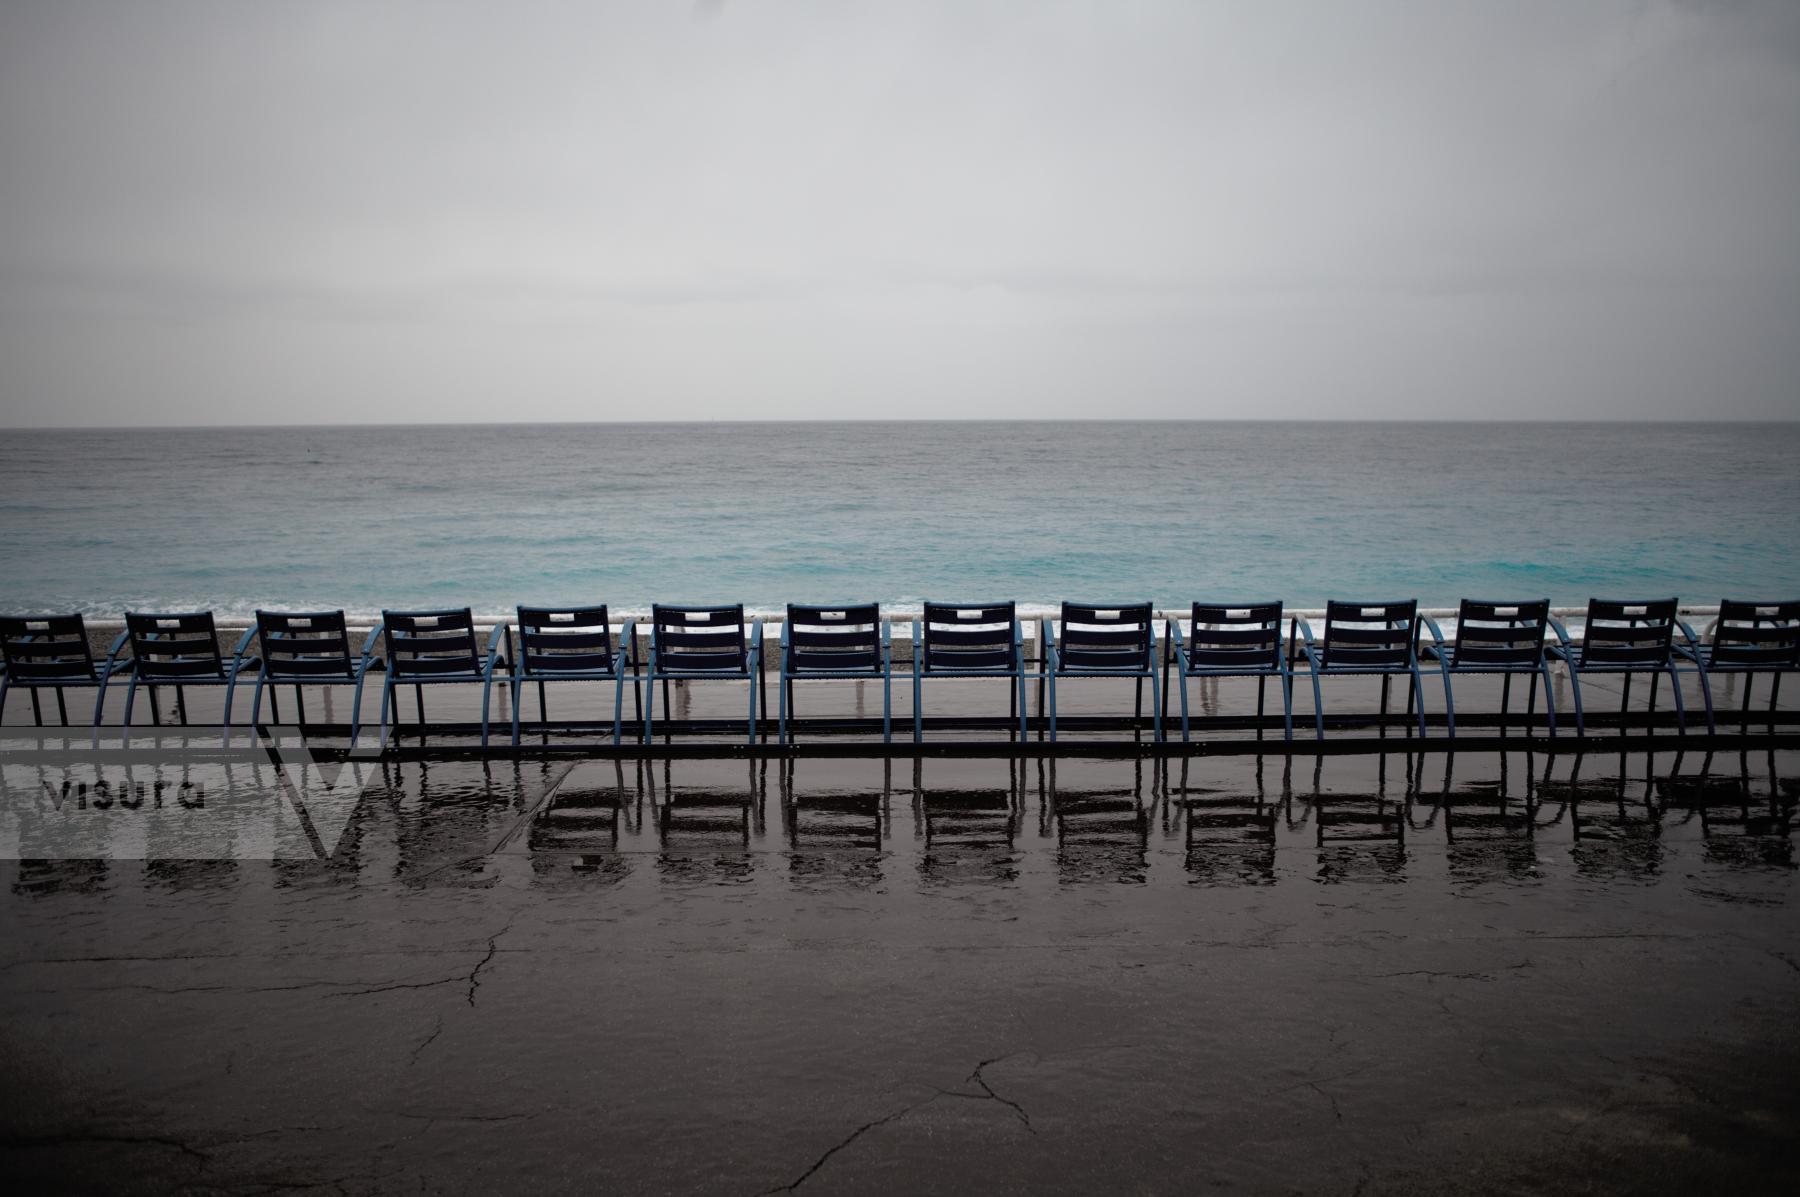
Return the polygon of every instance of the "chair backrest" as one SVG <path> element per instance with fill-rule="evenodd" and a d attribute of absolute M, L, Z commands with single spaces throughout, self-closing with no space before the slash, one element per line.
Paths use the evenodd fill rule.
<path fill-rule="evenodd" d="M 926 602 L 923 611 L 923 670 L 1010 670 L 1018 667 L 1016 644 L 1018 625 L 1015 602 L 966 605 Z"/>
<path fill-rule="evenodd" d="M 482 668 L 471 609 L 462 608 L 431 611 L 383 611 L 383 643 L 388 668 L 394 679 L 427 680 L 444 675 L 479 673 Z"/>
<path fill-rule="evenodd" d="M 0 616 L 0 653 L 8 679 L 16 681 L 92 681 L 97 677 L 83 617 L 79 614 L 50 616 Z"/>
<path fill-rule="evenodd" d="M 688 672 L 745 672 L 747 668 L 747 625 L 742 605 L 706 607 L 657 605 L 652 609 L 652 634 L 658 669 Z"/>
<path fill-rule="evenodd" d="M 612 673 L 614 654 L 607 605 L 600 604 L 577 608 L 517 607 L 518 653 L 523 670 L 530 674 Z"/>
<path fill-rule="evenodd" d="M 134 668 L 140 679 L 173 682 L 223 676 L 224 671 L 213 614 L 209 611 L 182 613 L 126 613 L 126 622 L 134 659 Z"/>
<path fill-rule="evenodd" d="M 317 678 L 353 678 L 354 672 L 345 613 L 341 610 L 317 612 L 275 612 L 258 609 L 256 613 L 257 637 L 265 672 L 271 678 L 299 680 Z"/>
<path fill-rule="evenodd" d="M 1712 663 L 1716 665 L 1741 665 L 1800 668 L 1800 600 L 1781 602 L 1756 602 L 1723 599 L 1713 636 Z"/>
<path fill-rule="evenodd" d="M 787 605 L 786 626 L 790 668 L 795 671 L 821 670 L 881 672 L 881 617 L 878 603 L 833 606 L 791 604 Z"/>
<path fill-rule="evenodd" d="M 1413 660 L 1418 635 L 1417 600 L 1370 603 L 1328 601 L 1322 659 L 1326 668 L 1387 670 L 1408 667 Z"/>
<path fill-rule="evenodd" d="M 1582 641 L 1581 664 L 1662 666 L 1670 660 L 1678 602 L 1675 598 L 1636 602 L 1590 598 Z"/>
<path fill-rule="evenodd" d="M 1542 660 L 1544 643 L 1548 626 L 1550 602 L 1546 599 L 1517 602 L 1503 602 L 1463 599 L 1459 606 L 1454 658 L 1457 665 L 1501 666 L 1525 665 L 1535 666 Z"/>
<path fill-rule="evenodd" d="M 1238 605 L 1195 602 L 1192 607 L 1188 655 L 1192 667 L 1223 670 L 1240 669 L 1255 671 L 1273 668 L 1279 664 L 1283 602 Z"/>
<path fill-rule="evenodd" d="M 1108 605 L 1066 602 L 1061 607 L 1061 634 L 1058 654 L 1061 667 L 1083 669 L 1139 670 L 1150 668 L 1153 609 L 1150 602 Z"/>

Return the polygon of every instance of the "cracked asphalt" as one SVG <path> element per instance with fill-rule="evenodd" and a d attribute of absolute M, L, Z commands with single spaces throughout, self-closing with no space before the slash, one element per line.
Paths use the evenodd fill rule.
<path fill-rule="evenodd" d="M 327 860 L 20 860 L 0 864 L 0 1164 L 16 1192 L 561 1192 L 642 1194 L 1135 1193 L 1789 1193 L 1800 1183 L 1800 947 L 1792 821 L 1800 757 L 1406 756 L 1197 760 L 1164 778 L 1143 761 L 801 760 L 793 772 L 742 762 L 388 764 Z"/>

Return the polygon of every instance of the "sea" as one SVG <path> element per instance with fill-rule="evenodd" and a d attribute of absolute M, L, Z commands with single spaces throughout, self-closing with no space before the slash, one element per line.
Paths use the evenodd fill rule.
<path fill-rule="evenodd" d="M 1017 600 L 1033 610 L 1063 601 L 1282 600 L 1292 607 L 1416 597 L 1428 606 L 1453 606 L 1461 596 L 1581 604 L 1589 597 L 1678 597 L 1687 604 L 1800 596 L 1800 424 L 1725 423 L 1086 422 L 634 423 L 3 431 L 0 435 L 0 609 L 20 613 L 203 610 L 244 617 L 259 607 L 352 612 L 465 606 L 495 616 L 520 604 L 606 603 L 624 613 L 655 603 L 740 602 L 764 614 L 796 602 Z"/>

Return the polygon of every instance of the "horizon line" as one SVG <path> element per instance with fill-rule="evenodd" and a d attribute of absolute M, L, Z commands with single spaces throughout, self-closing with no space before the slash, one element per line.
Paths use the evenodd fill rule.
<path fill-rule="evenodd" d="M 946 417 L 925 418 L 850 417 L 643 419 L 353 421 L 130 424 L 0 425 L 0 430 L 9 433 L 50 432 L 128 432 L 366 428 L 481 428 L 607 426 L 620 427 L 672 427 L 692 425 L 745 426 L 863 424 L 871 425 L 990 424 L 1042 425 L 1063 424 L 1316 424 L 1520 426 L 1539 425 L 1577 426 L 1584 425 L 1800 425 L 1800 418 L 1694 417 L 1490 418 L 1454 417 L 1408 418 L 1384 417 L 1260 417 Z"/>

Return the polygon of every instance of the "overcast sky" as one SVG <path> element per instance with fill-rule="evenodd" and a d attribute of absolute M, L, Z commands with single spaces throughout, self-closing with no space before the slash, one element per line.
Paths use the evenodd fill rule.
<path fill-rule="evenodd" d="M 1800 3 L 1756 2 L 1079 2 L 692 0 L 466 3 L 0 0 L 0 422 L 13 425 L 819 417 L 1800 418 Z"/>

